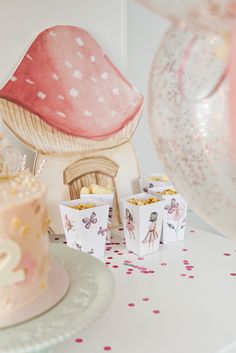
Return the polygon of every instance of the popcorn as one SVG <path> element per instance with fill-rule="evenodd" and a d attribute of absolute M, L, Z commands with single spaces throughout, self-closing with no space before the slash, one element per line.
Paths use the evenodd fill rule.
<path fill-rule="evenodd" d="M 154 181 L 167 182 L 169 181 L 169 177 L 166 175 L 161 175 L 157 176 L 151 176 L 146 178 L 145 180 L 148 181 Z"/>
<path fill-rule="evenodd" d="M 164 196 L 169 195 L 176 195 L 177 193 L 177 191 L 176 190 L 172 188 L 167 188 L 169 189 L 164 189 L 166 190 L 156 192 L 156 194 L 159 194 Z"/>
<path fill-rule="evenodd" d="M 89 204 L 81 204 L 69 206 L 68 207 L 78 210 L 83 210 L 95 207 L 95 204 L 91 203 L 87 203 Z"/>
<path fill-rule="evenodd" d="M 138 199 L 132 198 L 128 200 L 128 202 L 134 205 L 142 206 L 145 205 L 151 204 L 156 202 L 160 202 L 161 200 L 155 197 L 150 197 L 147 199 Z"/>

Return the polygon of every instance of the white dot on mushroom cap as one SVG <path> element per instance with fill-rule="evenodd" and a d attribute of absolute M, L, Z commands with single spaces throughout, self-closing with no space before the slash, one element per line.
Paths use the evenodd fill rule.
<path fill-rule="evenodd" d="M 74 89 L 76 88 L 71 88 L 69 92 L 69 95 L 73 97 L 77 97 L 79 93 L 78 90 Z"/>
<path fill-rule="evenodd" d="M 44 98 L 45 100 L 46 94 L 44 92 L 38 91 L 36 95 L 37 95 L 37 97 L 43 100 Z"/>
<path fill-rule="evenodd" d="M 64 61 L 65 65 L 69 68 L 72 68 L 72 64 L 68 61 L 66 61 L 68 60 Z"/>
<path fill-rule="evenodd" d="M 90 78 L 93 82 L 97 82 L 97 79 L 95 77 L 91 76 Z"/>
<path fill-rule="evenodd" d="M 92 62 L 95 62 L 96 60 L 95 56 L 91 55 L 90 59 L 91 59 Z"/>
<path fill-rule="evenodd" d="M 113 94 L 117 96 L 120 94 L 119 88 L 118 87 L 114 87 L 112 90 Z"/>
<path fill-rule="evenodd" d="M 58 80 L 59 78 L 59 76 L 55 73 L 53 73 L 52 77 L 54 80 Z"/>
<path fill-rule="evenodd" d="M 90 116 L 92 115 L 92 112 L 87 110 L 85 110 L 84 113 L 84 115 L 89 117 Z"/>
<path fill-rule="evenodd" d="M 63 118 L 67 117 L 66 116 L 63 112 L 59 111 L 55 112 L 58 113 L 56 114 Z"/>
<path fill-rule="evenodd" d="M 76 43 L 80 46 L 83 46 L 84 44 L 83 40 L 79 37 L 76 37 L 75 39 Z"/>
<path fill-rule="evenodd" d="M 97 100 L 99 102 L 104 102 L 104 98 L 100 96 Z"/>
<path fill-rule="evenodd" d="M 25 81 L 27 81 L 25 82 L 31 85 L 35 84 L 34 83 L 34 81 L 32 81 L 32 80 L 27 78 Z"/>
<path fill-rule="evenodd" d="M 14 82 L 17 81 L 17 77 L 16 76 L 12 76 L 10 79 L 10 81 Z"/>
<path fill-rule="evenodd" d="M 82 75 L 80 71 L 79 70 L 75 70 L 77 71 L 74 71 L 73 76 L 76 78 L 81 79 L 82 77 Z"/>
<path fill-rule="evenodd" d="M 111 110 L 111 115 L 113 116 L 117 114 L 117 112 L 113 110 Z"/>
<path fill-rule="evenodd" d="M 107 72 L 103 72 L 101 75 L 101 77 L 104 81 L 105 80 L 108 78 L 108 73 Z"/>
<path fill-rule="evenodd" d="M 76 54 L 81 58 L 83 58 L 83 54 L 81 53 L 79 52 L 81 51 L 77 51 Z"/>
<path fill-rule="evenodd" d="M 56 35 L 56 33 L 52 31 L 49 31 L 49 35 L 53 37 L 57 36 Z"/>
<path fill-rule="evenodd" d="M 26 54 L 26 56 L 29 60 L 33 60 L 33 58 L 28 54 Z"/>
<path fill-rule="evenodd" d="M 60 95 L 56 96 L 59 98 L 57 99 L 64 100 L 64 96 Z"/>

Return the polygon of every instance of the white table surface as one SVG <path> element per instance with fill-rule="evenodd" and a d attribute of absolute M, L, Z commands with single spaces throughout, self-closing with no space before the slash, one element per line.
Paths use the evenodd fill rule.
<path fill-rule="evenodd" d="M 112 304 L 103 315 L 95 322 L 84 330 L 78 333 L 76 337 L 54 347 L 51 353 L 100 353 L 108 351 L 114 353 L 215 353 L 225 349 L 224 353 L 232 353 L 236 351 L 236 242 L 224 238 L 189 226 L 184 241 L 167 245 L 161 245 L 160 250 L 154 254 L 140 258 L 133 254 L 128 253 L 123 242 L 123 231 L 116 231 L 112 240 L 112 244 L 107 246 L 106 256 L 102 260 L 111 271 L 114 277 L 116 286 L 115 294 Z M 124 265 L 127 260 L 136 267 Z M 57 238 L 55 242 L 61 243 L 65 239 Z M 226 348 L 231 345 L 230 349 Z"/>

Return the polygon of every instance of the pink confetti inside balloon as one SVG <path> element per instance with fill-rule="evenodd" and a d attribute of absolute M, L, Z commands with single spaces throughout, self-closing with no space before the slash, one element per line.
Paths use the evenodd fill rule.
<path fill-rule="evenodd" d="M 227 72 L 229 43 L 223 37 L 187 32 L 173 27 L 165 35 L 160 48 L 155 58 L 151 74 L 149 103 L 150 119 L 150 125 L 157 151 L 166 169 L 167 173 L 194 210 L 219 231 L 229 237 L 236 238 L 236 219 L 235 215 L 236 201 L 236 171 L 229 123 L 228 98 L 229 89 Z"/>

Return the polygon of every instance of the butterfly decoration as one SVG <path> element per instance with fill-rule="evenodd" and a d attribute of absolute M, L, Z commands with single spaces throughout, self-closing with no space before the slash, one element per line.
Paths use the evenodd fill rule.
<path fill-rule="evenodd" d="M 94 249 L 92 248 L 91 250 L 86 253 L 90 255 L 94 254 Z"/>
<path fill-rule="evenodd" d="M 176 221 L 181 219 L 184 215 L 185 211 L 185 207 L 184 204 L 178 204 L 180 203 L 176 202 L 176 199 L 172 198 L 171 200 L 171 204 L 164 207 L 165 210 L 168 210 L 168 214 L 171 215 L 173 215 L 173 219 Z"/>
<path fill-rule="evenodd" d="M 92 212 L 89 218 L 87 217 L 83 218 L 82 221 L 84 224 L 85 222 L 85 228 L 88 229 L 92 226 L 90 225 L 93 224 L 97 223 L 96 213 L 94 212 Z"/>
<path fill-rule="evenodd" d="M 148 193 L 148 189 L 151 188 L 153 188 L 155 186 L 151 183 L 149 183 L 148 187 L 144 187 L 143 190 L 144 192 Z"/>
<path fill-rule="evenodd" d="M 74 230 L 74 224 L 73 226 L 74 221 L 73 223 L 69 218 L 67 214 L 66 214 L 64 218 L 65 218 L 65 227 L 68 232 L 72 230 Z"/>
<path fill-rule="evenodd" d="M 78 250 L 82 251 L 82 246 L 80 244 L 76 243 L 76 246 Z"/>
<path fill-rule="evenodd" d="M 99 229 L 97 233 L 97 235 L 106 236 L 108 232 L 108 229 L 106 228 L 99 227 Z"/>

